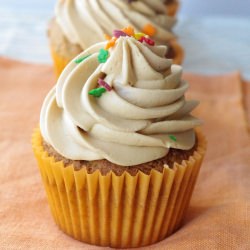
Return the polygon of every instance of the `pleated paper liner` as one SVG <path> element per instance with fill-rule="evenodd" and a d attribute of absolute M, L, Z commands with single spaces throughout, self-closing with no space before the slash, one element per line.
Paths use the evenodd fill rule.
<path fill-rule="evenodd" d="M 187 161 L 183 161 L 182 164 L 177 164 L 171 169 L 167 166 L 164 167 L 163 174 L 153 169 L 149 175 L 139 172 L 135 176 L 131 176 L 128 172 L 124 172 L 120 177 L 111 172 L 104 176 L 98 171 L 90 174 L 83 168 L 76 172 L 72 166 L 65 167 L 62 162 L 55 162 L 54 158 L 49 156 L 42 146 L 42 138 L 38 128 L 34 133 L 32 139 L 33 150 L 36 156 L 52 213 L 56 223 L 65 233 L 76 239 L 90 244 L 122 248 L 145 246 L 160 241 L 175 232 L 180 226 L 190 200 L 191 196 L 205 151 L 206 145 L 205 139 L 202 134 L 198 130 L 198 147 L 196 151 Z"/>
<path fill-rule="evenodd" d="M 60 75 L 63 70 L 71 60 L 71 58 L 67 58 L 60 55 L 52 48 L 52 47 L 51 45 L 50 51 L 54 66 L 54 69 L 56 77 L 59 78 Z"/>
<path fill-rule="evenodd" d="M 167 8 L 167 15 L 172 16 L 174 16 L 172 17 L 176 16 L 177 12 L 178 12 L 180 3 L 178 2 L 180 1 L 176 0 L 171 3 L 169 4 L 166 4 Z"/>
<path fill-rule="evenodd" d="M 183 63 L 184 57 L 184 51 L 181 45 L 175 40 L 171 40 L 169 43 L 169 44 L 172 48 L 174 52 L 173 64 L 176 64 L 181 65 Z"/>

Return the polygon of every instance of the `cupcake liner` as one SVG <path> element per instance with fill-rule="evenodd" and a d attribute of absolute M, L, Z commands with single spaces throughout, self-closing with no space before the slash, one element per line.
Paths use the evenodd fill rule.
<path fill-rule="evenodd" d="M 183 62 L 184 58 L 184 51 L 180 44 L 175 40 L 171 40 L 169 43 L 170 47 L 171 46 L 175 53 L 175 57 L 173 59 L 173 63 L 175 64 L 179 64 L 180 66 Z"/>
<path fill-rule="evenodd" d="M 52 47 L 51 45 L 50 51 L 54 66 L 54 70 L 57 78 L 58 78 L 63 70 L 66 66 L 71 60 L 70 58 L 67 58 L 60 55 L 52 48 Z"/>
<path fill-rule="evenodd" d="M 174 17 L 174 15 L 175 17 L 179 9 L 179 5 L 180 5 L 178 0 L 176 1 L 173 2 L 173 3 L 165 5 L 167 6 L 167 15 L 172 16 Z"/>
<path fill-rule="evenodd" d="M 111 172 L 104 176 L 99 171 L 89 174 L 84 167 L 78 171 L 74 170 L 73 166 L 64 166 L 63 162 L 56 162 L 54 158 L 49 156 L 42 146 L 42 138 L 39 129 L 33 132 L 32 144 L 35 155 L 37 159 L 42 178 L 46 191 L 51 211 L 57 225 L 67 234 L 78 240 L 91 244 L 121 248 L 145 246 L 154 243 L 163 239 L 175 232 L 180 226 L 190 200 L 191 196 L 203 158 L 205 153 L 206 143 L 204 138 L 200 131 L 197 131 L 198 141 L 198 145 L 197 149 L 192 156 L 181 164 L 175 164 L 171 170 L 168 166 L 164 166 L 163 173 L 153 170 L 147 175 L 140 171 L 134 176 L 125 171 L 120 177 Z"/>

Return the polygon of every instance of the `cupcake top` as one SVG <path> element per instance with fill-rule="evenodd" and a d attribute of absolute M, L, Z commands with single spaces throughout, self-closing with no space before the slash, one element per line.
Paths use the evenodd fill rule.
<path fill-rule="evenodd" d="M 141 33 L 134 34 L 133 28 L 129 27 L 123 30 L 114 30 L 114 37 L 107 42 L 98 43 L 92 46 L 70 62 L 61 75 L 56 85 L 47 96 L 42 106 L 40 121 L 41 132 L 45 141 L 49 144 L 60 154 L 66 158 L 73 160 L 93 160 L 106 159 L 111 162 L 123 166 L 131 166 L 159 159 L 167 155 L 170 148 L 185 150 L 191 149 L 195 144 L 195 127 L 201 124 L 200 120 L 189 114 L 198 105 L 197 101 L 186 101 L 184 95 L 188 88 L 188 83 L 181 79 L 182 67 L 178 65 L 172 65 L 172 60 L 165 58 L 166 46 L 156 46 L 153 40 Z"/>
<path fill-rule="evenodd" d="M 166 7 L 163 0 L 135 0 L 137 1 L 129 0 L 59 0 L 56 6 L 56 20 L 67 39 L 73 44 L 78 44 L 83 50 L 98 42 L 104 40 L 103 34 L 112 35 L 110 31 L 119 28 L 125 27 L 130 25 L 134 27 L 136 31 L 141 31 L 153 37 L 157 44 L 166 44 L 175 37 L 171 30 L 176 21 L 175 18 L 167 16 L 166 11 Z"/>

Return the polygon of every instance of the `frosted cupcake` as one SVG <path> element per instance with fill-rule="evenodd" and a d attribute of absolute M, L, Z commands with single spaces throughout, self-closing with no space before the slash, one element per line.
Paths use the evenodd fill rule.
<path fill-rule="evenodd" d="M 120 30 L 114 30 L 114 36 L 107 42 L 95 44 L 71 61 L 61 75 L 56 85 L 46 97 L 42 107 L 40 119 L 40 129 L 35 130 L 32 141 L 33 149 L 37 159 L 53 216 L 58 226 L 67 234 L 78 240 L 91 244 L 121 248 L 146 246 L 161 240 L 175 232 L 180 226 L 188 206 L 205 151 L 205 140 L 201 132 L 194 128 L 200 125 L 201 121 L 190 114 L 197 105 L 197 101 L 184 99 L 189 84 L 181 78 L 183 67 L 172 64 L 172 60 L 165 58 L 167 47 L 155 45 L 154 41 L 140 33 L 130 34 L 131 28 Z"/>
<path fill-rule="evenodd" d="M 134 27 L 136 32 L 141 31 L 153 37 L 157 44 L 161 44 L 168 45 L 167 57 L 173 58 L 175 63 L 180 64 L 183 59 L 183 51 L 180 45 L 176 42 L 176 38 L 172 31 L 173 26 L 176 22 L 176 19 L 167 15 L 164 3 L 160 0 L 152 1 L 146 0 L 134 1 L 112 0 L 62 0 L 57 2 L 55 14 L 55 18 L 50 22 L 49 31 L 49 36 L 51 52 L 54 62 L 57 75 L 59 75 L 68 62 L 88 47 L 98 42 L 105 40 L 104 33 L 108 36 L 112 36 L 111 31 L 117 28 L 122 28 L 128 26 Z"/>

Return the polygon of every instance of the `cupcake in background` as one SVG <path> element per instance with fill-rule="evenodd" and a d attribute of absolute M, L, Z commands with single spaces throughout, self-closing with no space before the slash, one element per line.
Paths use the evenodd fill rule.
<path fill-rule="evenodd" d="M 199 103 L 195 100 L 186 100 L 185 95 L 189 85 L 182 77 L 182 66 L 172 64 L 172 60 L 166 58 L 166 46 L 157 46 L 153 40 L 140 33 L 136 33 L 129 27 L 124 29 L 112 31 L 114 35 L 109 41 L 96 44 L 87 49 L 70 62 L 63 71 L 56 85 L 46 97 L 41 110 L 40 121 L 40 129 L 35 130 L 32 140 L 33 149 L 36 156 L 52 213 L 56 223 L 65 233 L 79 240 L 90 244 L 120 248 L 145 246 L 162 240 L 179 229 L 188 206 L 205 152 L 206 145 L 204 135 L 196 128 L 202 122 L 190 114 Z"/>
<path fill-rule="evenodd" d="M 129 26 L 134 27 L 136 32 L 141 31 L 152 37 L 158 45 L 167 45 L 168 49 L 166 57 L 173 58 L 174 63 L 181 64 L 183 59 L 183 50 L 180 45 L 176 42 L 176 38 L 172 31 L 172 29 L 176 22 L 175 18 L 167 15 L 165 4 L 160 0 L 151 1 L 147 0 L 132 1 L 116 0 L 59 0 L 56 6 L 55 17 L 50 23 L 48 32 L 49 36 L 51 52 L 57 75 L 60 75 L 61 71 L 67 64 L 71 60 L 81 52 L 90 46 L 98 42 L 105 40 L 104 34 L 108 37 L 112 36 L 110 31 L 115 29 Z"/>

